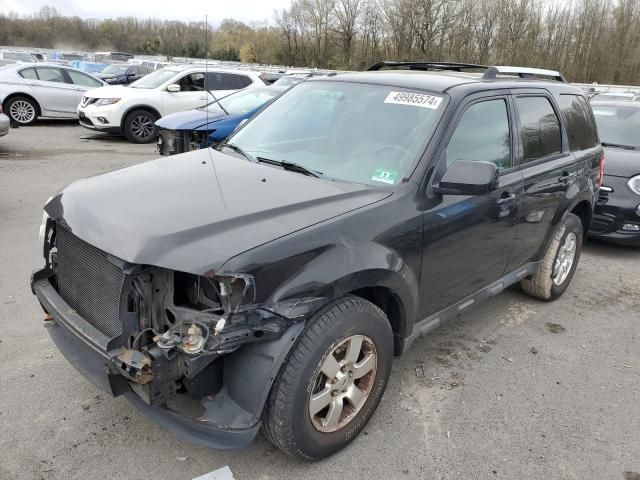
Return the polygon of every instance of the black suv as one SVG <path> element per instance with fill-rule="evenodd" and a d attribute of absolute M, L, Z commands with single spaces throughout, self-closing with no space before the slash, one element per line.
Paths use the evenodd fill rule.
<path fill-rule="evenodd" d="M 45 310 L 49 334 L 68 360 L 91 381 L 113 395 L 122 394 L 157 422 L 195 442 L 219 448 L 245 447 L 261 428 L 274 444 L 295 457 L 316 460 L 334 453 L 356 437 L 373 414 L 387 386 L 393 355 L 399 355 L 413 340 L 475 304 L 517 283 L 531 296 L 551 301 L 566 291 L 576 268 L 602 175 L 602 154 L 589 105 L 580 89 L 568 85 L 556 71 L 455 64 L 400 64 L 385 62 L 367 72 L 316 77 L 296 85 L 242 126 L 224 145 L 133 166 L 75 182 L 47 202 L 41 231 L 46 268 L 33 273 L 32 288 Z"/>

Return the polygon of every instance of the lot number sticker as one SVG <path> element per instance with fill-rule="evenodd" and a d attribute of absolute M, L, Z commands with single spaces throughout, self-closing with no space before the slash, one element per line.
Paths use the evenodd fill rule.
<path fill-rule="evenodd" d="M 372 178 L 372 180 L 389 184 L 394 184 L 398 176 L 398 171 L 387 171 L 383 169 L 376 169 Z"/>
<path fill-rule="evenodd" d="M 437 109 L 442 101 L 442 97 L 424 94 L 405 92 L 401 92 L 391 91 L 385 99 L 384 103 L 405 105 L 422 107 L 432 109 Z"/>

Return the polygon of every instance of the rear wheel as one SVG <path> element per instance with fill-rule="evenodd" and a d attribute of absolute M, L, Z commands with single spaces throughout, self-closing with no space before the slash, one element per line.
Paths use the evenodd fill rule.
<path fill-rule="evenodd" d="M 17 96 L 10 99 L 6 102 L 4 109 L 6 113 L 12 120 L 20 125 L 29 125 L 34 123 L 37 118 L 38 109 L 36 103 L 28 97 Z"/>
<path fill-rule="evenodd" d="M 292 456 L 307 460 L 316 460 L 329 456 L 349 444 L 362 430 L 375 411 L 385 390 L 391 369 L 393 353 L 392 331 L 384 313 L 372 303 L 358 297 L 346 297 L 329 305 L 311 319 L 291 352 L 273 384 L 263 416 L 263 427 L 267 438 L 278 447 Z"/>
<path fill-rule="evenodd" d="M 149 143 L 155 141 L 157 137 L 157 128 L 154 124 L 159 117 L 150 111 L 138 109 L 140 110 L 134 110 L 127 115 L 124 124 L 124 133 L 126 138 L 133 143 Z"/>
<path fill-rule="evenodd" d="M 521 286 L 523 291 L 531 296 L 544 300 L 553 300 L 561 296 L 568 287 L 574 275 L 579 259 L 583 242 L 583 228 L 580 220 L 575 214 L 569 214 L 557 227 L 536 273 L 532 277 L 521 280 Z"/>

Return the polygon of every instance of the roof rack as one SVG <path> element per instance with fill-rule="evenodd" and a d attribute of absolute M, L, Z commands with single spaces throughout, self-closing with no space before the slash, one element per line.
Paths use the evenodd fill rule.
<path fill-rule="evenodd" d="M 515 75 L 521 78 L 529 79 L 539 77 L 539 76 L 550 77 L 557 81 L 563 82 L 567 82 L 560 72 L 551 70 L 524 67 L 502 66 L 493 66 L 487 68 L 487 69 L 483 76 L 483 79 L 488 80 L 496 79 L 499 74 Z"/>
<path fill-rule="evenodd" d="M 504 66 L 488 66 L 484 65 L 452 62 L 419 61 L 415 62 L 380 61 L 367 68 L 366 71 L 377 71 L 386 68 L 394 69 L 392 68 L 404 67 L 410 70 L 416 70 L 427 71 L 431 70 L 442 71 L 453 71 L 460 72 L 475 69 L 485 70 L 482 79 L 487 80 L 495 80 L 501 74 L 514 75 L 524 79 L 534 79 L 537 77 L 549 77 L 557 81 L 566 82 L 562 74 L 556 71 L 541 69 L 524 67 Z"/>
<path fill-rule="evenodd" d="M 466 63 L 448 62 L 423 61 L 413 62 L 384 61 L 380 61 L 367 68 L 366 71 L 377 71 L 384 68 L 407 67 L 411 70 L 421 70 L 425 71 L 430 70 L 447 70 L 460 72 L 467 69 L 485 69 L 490 68 L 484 65 L 470 64 Z"/>

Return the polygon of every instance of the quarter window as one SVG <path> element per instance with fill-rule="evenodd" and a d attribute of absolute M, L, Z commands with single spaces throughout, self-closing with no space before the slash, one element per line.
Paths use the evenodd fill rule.
<path fill-rule="evenodd" d="M 65 83 L 64 75 L 61 69 L 52 67 L 37 67 L 36 70 L 38 76 L 41 81 L 44 81 L 60 83 Z"/>
<path fill-rule="evenodd" d="M 508 113 L 506 103 L 503 99 L 485 101 L 471 105 L 463 114 L 445 150 L 447 167 L 458 160 L 485 161 L 494 163 L 500 168 L 509 168 L 511 164 L 511 146 Z"/>
<path fill-rule="evenodd" d="M 576 95 L 561 94 L 559 100 L 560 110 L 566 125 L 570 146 L 573 151 L 588 149 L 597 146 L 597 139 L 596 130 L 591 113 L 586 101 L 582 96 Z"/>
<path fill-rule="evenodd" d="M 37 80 L 37 76 L 34 68 L 27 68 L 19 71 L 20 76 L 21 76 L 26 79 L 32 79 Z"/>
<path fill-rule="evenodd" d="M 517 105 L 524 151 L 523 163 L 562 152 L 560 123 L 556 114 L 548 98 L 530 96 L 532 97 L 520 97 L 515 99 Z"/>

